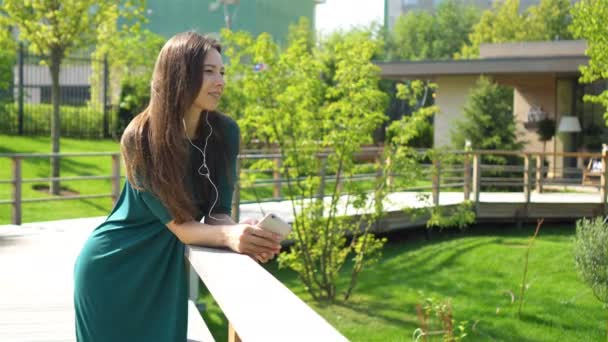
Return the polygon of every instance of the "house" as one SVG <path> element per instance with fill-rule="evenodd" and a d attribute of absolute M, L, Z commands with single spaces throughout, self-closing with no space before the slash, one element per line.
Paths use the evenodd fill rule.
<path fill-rule="evenodd" d="M 517 123 L 517 129 L 523 141 L 526 141 L 525 151 L 542 151 L 542 144 L 539 140 L 535 130 L 535 122 L 544 117 L 552 118 L 562 126 L 561 134 L 547 144 L 547 152 L 600 151 L 601 143 L 608 141 L 608 136 L 603 115 L 605 110 L 602 106 L 584 102 L 583 97 L 587 94 L 597 94 L 608 88 L 608 81 L 600 81 L 590 84 L 579 83 L 580 72 L 579 67 L 588 63 L 588 58 L 585 54 L 586 44 L 583 40 L 568 41 L 524 42 L 480 45 L 480 59 L 466 60 L 455 60 L 377 63 L 381 68 L 381 77 L 396 80 L 421 79 L 432 81 L 438 85 L 435 96 L 436 103 L 440 108 L 440 114 L 434 119 L 434 146 L 444 146 L 450 144 L 450 130 L 456 120 L 462 117 L 463 107 L 467 101 L 468 95 L 478 78 L 483 75 L 489 77 L 499 84 L 510 86 L 514 89 L 513 113 Z M 551 170 L 561 169 L 564 165 L 564 158 L 549 160 Z M 566 166 L 572 167 L 576 161 L 566 160 Z M 581 127 L 562 127 L 569 122 Z M 559 171 L 554 171 L 555 176 L 559 176 Z"/>

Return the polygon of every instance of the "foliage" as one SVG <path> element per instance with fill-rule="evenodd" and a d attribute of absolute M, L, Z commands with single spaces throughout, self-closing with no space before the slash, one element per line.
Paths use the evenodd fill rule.
<path fill-rule="evenodd" d="M 117 0 L 107 1 L 85 0 L 33 0 L 29 1 L 15 0 L 3 0 L 1 6 L 3 17 L 3 21 L 17 28 L 21 40 L 25 41 L 32 52 L 43 57 L 44 62 L 48 65 L 50 73 L 52 86 L 51 90 L 53 109 L 51 120 L 51 152 L 60 153 L 60 134 L 61 130 L 60 101 L 60 86 L 59 81 L 60 69 L 64 58 L 72 52 L 92 47 L 107 28 L 117 24 L 119 18 L 137 14 L 144 5 L 144 0 L 133 0 L 123 1 Z M 60 177 L 60 163 L 58 158 L 51 158 L 51 177 L 56 178 Z M 52 195 L 59 195 L 60 183 L 54 179 L 51 183 L 51 191 Z"/>
<path fill-rule="evenodd" d="M 540 141 L 545 142 L 551 140 L 554 136 L 556 132 L 556 125 L 555 121 L 551 118 L 544 118 L 538 122 L 538 126 L 537 127 L 536 132 Z"/>
<path fill-rule="evenodd" d="M 574 256 L 577 268 L 582 276 L 584 281 L 592 290 L 596 298 L 606 306 L 608 306 L 608 244 L 605 243 L 608 241 L 608 225 L 603 217 L 597 217 L 593 219 L 582 219 L 576 222 L 576 236 L 574 244 Z"/>
<path fill-rule="evenodd" d="M 345 300 L 350 297 L 360 273 L 378 260 L 385 239 L 376 238 L 370 231 L 383 215 L 383 201 L 388 190 L 386 179 L 392 169 L 406 163 L 388 158 L 404 154 L 397 143 L 380 158 L 374 167 L 377 173 L 384 175 L 376 180 L 371 193 L 366 192 L 359 183 L 346 181 L 360 169 L 356 157 L 362 146 L 372 143 L 374 130 L 385 121 L 386 96 L 378 88 L 378 67 L 371 62 L 372 57 L 378 53 L 380 44 L 369 31 L 359 30 L 347 33 L 337 33 L 316 44 L 306 21 L 302 21 L 290 31 L 288 47 L 282 52 L 269 35 L 261 34 L 255 39 L 244 33 L 224 31 L 225 54 L 229 61 L 226 97 L 223 103 L 229 114 L 238 118 L 245 144 L 257 144 L 263 148 L 278 147 L 282 158 L 281 173 L 288 187 L 286 194 L 290 199 L 295 216 L 294 230 L 291 236 L 294 242 L 289 252 L 281 254 L 279 261 L 281 265 L 294 269 L 314 300 L 335 300 L 338 295 L 337 280 L 346 261 L 352 260 L 350 280 L 342 294 Z M 398 137 L 406 142 L 408 136 L 416 136 L 413 126 L 425 122 L 415 115 L 401 121 L 413 132 Z M 251 166 L 262 170 L 272 168 L 266 161 Z M 347 206 L 353 209 L 355 216 L 344 216 Z M 430 113 L 430 109 L 422 109 L 422 113 Z M 324 156 L 329 148 L 332 152 Z"/>
<path fill-rule="evenodd" d="M 432 14 L 426 11 L 410 11 L 404 16 L 398 17 L 393 29 L 388 38 L 387 49 L 385 59 L 391 60 L 395 59 L 404 60 L 443 59 L 451 58 L 453 54 L 459 51 L 462 45 L 468 42 L 468 36 L 479 17 L 478 9 L 472 6 L 466 6 L 463 2 L 455 0 L 447 0 L 440 3 L 437 8 L 436 12 Z"/>
<path fill-rule="evenodd" d="M 120 103 L 120 122 L 117 131 L 121 134 L 128 122 L 146 106 L 149 100 L 149 86 L 155 62 L 159 52 L 165 42 L 165 38 L 140 26 L 148 20 L 141 15 L 131 18 L 131 25 L 123 24 L 121 28 L 116 25 L 109 25 L 99 33 L 98 43 L 92 54 L 93 59 L 100 60 L 106 59 L 110 78 L 108 84 L 109 103 Z M 91 94 L 99 94 L 104 81 L 102 63 L 95 63 L 93 67 L 93 73 L 91 77 Z M 91 101 L 93 105 L 101 105 L 98 97 L 92 96 Z"/>
<path fill-rule="evenodd" d="M 427 227 L 437 227 L 441 229 L 446 228 L 455 227 L 461 229 L 461 230 L 475 223 L 476 217 L 474 210 L 473 202 L 467 200 L 457 205 L 454 209 L 449 212 L 442 206 L 435 206 L 430 209 L 430 218 L 427 222 Z"/>
<path fill-rule="evenodd" d="M 454 148 L 462 148 L 467 140 L 471 141 L 472 149 L 493 150 L 519 150 L 523 144 L 517 140 L 516 126 L 512 112 L 513 91 L 506 87 L 498 85 L 485 77 L 481 77 L 473 89 L 465 106 L 463 119 L 457 122 L 452 132 L 452 141 Z M 488 161 L 504 164 L 507 160 L 500 156 L 488 157 Z"/>
<path fill-rule="evenodd" d="M 502 1 L 495 1 L 492 9 L 483 12 L 479 21 L 474 27 L 472 32 L 469 36 L 470 43 L 463 46 L 460 52 L 454 57 L 461 58 L 476 58 L 479 54 L 479 46 L 483 43 L 496 43 L 530 41 L 539 41 L 559 39 L 570 39 L 571 36 L 567 28 L 570 22 L 569 13 L 571 6 L 570 0 L 541 0 L 538 5 L 529 7 L 526 11 L 520 12 L 520 0 L 506 0 Z"/>
<path fill-rule="evenodd" d="M 543 142 L 543 154 L 546 150 L 546 143 L 554 137 L 556 133 L 556 124 L 554 119 L 550 118 L 544 118 L 537 123 L 538 125 L 536 130 L 537 136 L 538 134 L 539 141 Z"/>
<path fill-rule="evenodd" d="M 457 321 L 453 319 L 452 303 L 451 299 L 441 300 L 431 296 L 425 296 L 421 291 L 418 296 L 422 297 L 421 303 L 416 304 L 416 311 L 419 324 L 419 328 L 414 331 L 413 336 L 414 341 L 429 341 L 429 337 L 436 336 L 441 336 L 441 341 L 452 342 L 462 341 L 468 334 L 467 332 L 469 323 L 466 321 Z"/>
<path fill-rule="evenodd" d="M 595 81 L 608 79 L 608 42 L 606 38 L 608 35 L 608 25 L 606 25 L 606 18 L 608 18 L 608 2 L 601 0 L 582 0 L 574 5 L 572 12 L 572 23 L 570 29 L 574 36 L 586 40 L 588 47 L 586 53 L 590 58 L 588 65 L 584 65 L 580 67 L 582 75 L 580 81 L 586 83 L 590 83 Z M 607 108 L 603 118 L 608 122 L 608 90 L 606 90 L 598 95 L 585 95 L 584 100 L 600 104 Z"/>
<path fill-rule="evenodd" d="M 61 130 L 64 137 L 74 137 L 103 138 L 103 121 L 104 115 L 102 111 L 88 106 L 71 106 L 63 105 L 62 110 Z M 53 109 L 51 104 L 26 104 L 24 112 L 24 119 L 32 134 L 39 135 L 49 134 L 51 115 Z M 17 124 L 18 120 L 18 105 L 14 102 L 9 103 L 0 104 L 0 132 L 11 134 L 17 134 L 18 130 Z M 111 114 L 110 121 L 114 121 Z"/>
<path fill-rule="evenodd" d="M 16 50 L 17 48 L 16 43 L 13 38 L 9 27 L 4 18 L 0 16 L 0 95 L 4 95 L 3 92 L 8 92 L 7 96 L 0 96 L 0 99 L 5 98 L 12 98 L 12 94 L 8 90 L 13 81 L 13 66 L 15 65 L 16 57 Z"/>

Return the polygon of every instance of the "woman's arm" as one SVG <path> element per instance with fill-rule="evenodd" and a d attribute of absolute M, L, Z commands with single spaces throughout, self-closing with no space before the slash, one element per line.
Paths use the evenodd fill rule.
<path fill-rule="evenodd" d="M 191 221 L 179 224 L 172 220 L 166 225 L 184 244 L 188 244 L 215 247 L 227 247 L 236 252 L 255 256 L 263 254 L 272 255 L 279 252 L 281 247 L 280 243 L 281 239 L 279 235 L 266 231 L 252 225 L 246 224 L 224 224 L 216 225 L 206 224 L 195 221 Z"/>
<path fill-rule="evenodd" d="M 235 224 L 234 220 L 232 219 L 230 215 L 224 214 L 213 214 L 213 215 L 205 217 L 205 223 L 216 226 L 216 225 Z M 255 259 L 262 263 L 265 263 L 269 261 L 276 255 L 280 252 L 270 253 L 263 252 L 259 254 L 250 255 Z M 246 218 L 239 223 L 246 224 L 255 226 L 258 221 L 252 218 Z"/>

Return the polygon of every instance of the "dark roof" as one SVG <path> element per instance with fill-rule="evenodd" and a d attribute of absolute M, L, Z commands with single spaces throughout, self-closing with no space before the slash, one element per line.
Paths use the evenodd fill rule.
<path fill-rule="evenodd" d="M 588 57 L 584 56 L 554 56 L 550 57 L 524 57 L 502 58 L 489 58 L 469 60 L 449 60 L 441 61 L 433 60 L 417 61 L 375 62 L 381 69 L 381 77 L 391 79 L 405 79 L 426 78 L 438 76 L 453 75 L 475 75 L 479 74 L 490 75 L 519 74 L 542 73 L 551 73 L 563 75 L 575 75 L 579 73 L 579 67 L 588 63 Z"/>

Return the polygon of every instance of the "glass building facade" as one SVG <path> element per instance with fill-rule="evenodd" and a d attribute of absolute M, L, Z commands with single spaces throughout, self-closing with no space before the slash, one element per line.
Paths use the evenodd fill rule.
<path fill-rule="evenodd" d="M 254 0 L 226 1 L 226 3 L 237 3 L 226 6 L 226 12 L 220 0 L 147 0 L 148 29 L 165 37 L 169 37 L 179 32 L 191 30 L 207 34 L 217 34 L 222 28 L 226 27 L 226 13 L 230 18 L 232 30 L 240 30 L 247 31 L 255 35 L 265 32 L 270 33 L 274 39 L 280 42 L 286 42 L 289 25 L 297 22 L 300 17 L 307 17 L 314 25 L 314 17 L 315 1 L 311 0 Z"/>

